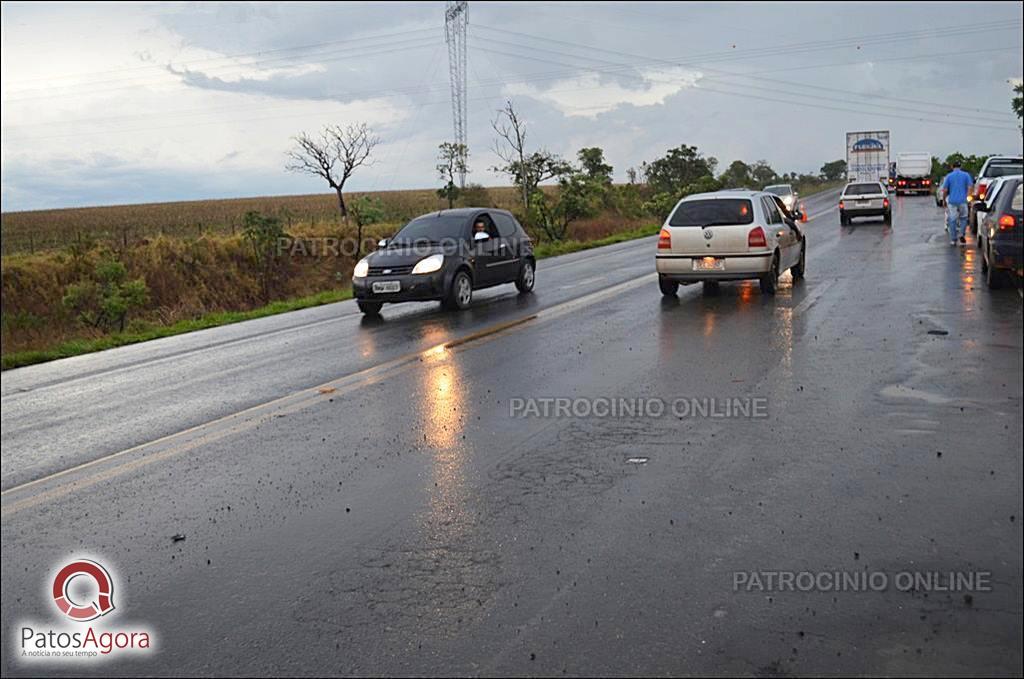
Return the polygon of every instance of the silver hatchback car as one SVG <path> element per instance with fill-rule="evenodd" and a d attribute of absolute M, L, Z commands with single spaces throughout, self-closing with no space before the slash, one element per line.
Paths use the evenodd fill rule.
<path fill-rule="evenodd" d="M 680 201 L 666 220 L 660 233 L 656 254 L 656 266 L 662 295 L 676 296 L 679 284 L 702 282 L 707 286 L 715 286 L 720 281 L 758 279 L 763 293 L 775 294 L 780 273 L 790 270 L 794 281 L 803 278 L 806 266 L 806 240 L 796 215 L 787 212 L 780 198 L 768 193 L 743 190 L 729 190 L 688 196 Z"/>
<path fill-rule="evenodd" d="M 844 226 L 851 226 L 853 218 L 862 217 L 882 217 L 886 225 L 892 225 L 891 206 L 886 188 L 879 182 L 852 182 L 845 187 L 840 197 L 839 204 L 840 223 Z"/>

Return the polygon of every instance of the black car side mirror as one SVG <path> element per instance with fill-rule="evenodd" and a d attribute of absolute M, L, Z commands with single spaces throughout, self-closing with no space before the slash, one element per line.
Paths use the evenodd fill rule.
<path fill-rule="evenodd" d="M 481 242 L 486 241 L 490 239 L 490 235 L 485 232 L 475 232 L 473 237 L 475 242 Z"/>
<path fill-rule="evenodd" d="M 382 249 L 386 248 L 389 241 L 390 240 L 386 238 L 378 241 L 377 244 L 378 249 Z"/>

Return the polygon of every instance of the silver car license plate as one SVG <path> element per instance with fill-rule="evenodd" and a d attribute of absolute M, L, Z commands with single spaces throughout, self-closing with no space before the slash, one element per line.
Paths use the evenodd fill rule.
<path fill-rule="evenodd" d="M 725 268 L 725 261 L 723 258 L 707 257 L 693 259 L 693 271 L 723 271 Z"/>
<path fill-rule="evenodd" d="M 861 206 L 868 206 L 873 202 L 869 199 L 859 199 L 857 200 L 856 201 L 856 205 Z"/>
<path fill-rule="evenodd" d="M 372 287 L 372 291 L 375 293 L 395 293 L 400 291 L 401 287 L 400 281 L 380 281 L 378 282 L 373 282 Z"/>

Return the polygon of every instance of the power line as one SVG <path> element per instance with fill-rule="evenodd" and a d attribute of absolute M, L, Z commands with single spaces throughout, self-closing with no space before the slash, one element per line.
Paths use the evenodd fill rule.
<path fill-rule="evenodd" d="M 948 125 L 964 125 L 959 123 L 908 116 L 881 113 L 871 110 L 862 110 L 813 104 L 806 102 L 772 98 L 746 93 L 715 89 L 701 86 L 692 91 L 709 92 L 742 97 L 758 100 L 769 101 L 810 108 L 838 111 L 885 118 L 894 118 Z M 230 124 L 234 125 L 251 122 L 288 119 L 304 117 L 309 113 L 262 117 L 228 121 L 212 121 L 143 128 L 114 130 L 113 133 L 124 134 L 140 132 L 146 133 L 171 129 L 192 128 L 205 125 Z M 6 140 L 9 143 L 23 141 L 31 141 L 103 135 L 107 131 L 88 135 L 76 134 L 68 134 L 38 137 L 26 137 Z M 421 108 L 434 105 L 449 105 L 451 100 L 446 98 L 419 104 Z M 978 124 L 972 126 L 980 129 L 1011 130 L 1016 131 L 1017 128 L 1000 127 Z M 603 88 L 599 86 L 591 88 L 575 88 L 549 91 L 549 93 L 558 92 L 595 90 Z M 494 97 L 470 97 L 467 102 L 492 101 Z M 379 110 L 384 107 L 368 107 L 368 110 Z"/>
<path fill-rule="evenodd" d="M 675 66 L 696 66 L 712 71 L 717 71 L 700 64 L 695 60 L 701 57 L 692 57 L 685 61 L 647 57 L 640 55 L 548 38 L 502 29 L 491 28 L 486 26 L 479 26 L 486 30 L 520 36 L 540 41 L 555 43 L 575 48 L 645 60 Z M 760 80 L 771 81 L 786 85 L 840 93 L 847 96 L 851 94 L 862 97 L 867 97 L 927 105 L 944 109 L 955 108 L 972 112 L 993 113 L 997 115 L 1010 117 L 1008 113 L 986 109 L 981 109 L 974 107 L 966 107 L 944 103 L 899 98 L 876 94 L 852 92 L 838 89 L 792 82 L 764 77 L 759 77 Z M 722 76 L 741 77 L 749 78 L 755 74 L 748 74 L 717 70 Z M 597 60 L 587 56 L 553 52 L 577 58 Z M 533 49 L 542 49 L 537 47 L 505 42 L 522 48 Z M 833 45 L 837 42 L 856 40 L 861 38 L 848 38 L 826 44 Z M 621 63 L 615 64 L 624 68 L 631 68 L 635 65 Z M 1008 26 L 1000 21 L 999 26 L 1013 29 L 1012 25 Z M 611 65 L 616 62 L 603 62 Z M 495 39 L 491 39 L 497 42 L 503 42 Z"/>
<path fill-rule="evenodd" d="M 196 125 L 230 124 L 237 121 L 225 120 L 214 120 L 164 126 L 153 128 L 120 129 L 87 133 L 66 133 L 51 135 L 8 138 L 7 142 L 46 140 L 79 137 L 100 136 L 112 133 L 131 133 L 157 130 L 174 129 Z M 229 110 L 257 110 L 264 111 L 293 108 L 295 104 L 288 103 L 269 107 L 254 108 L 247 106 L 234 106 L 221 109 L 213 109 L 175 112 L 167 115 L 206 115 Z M 435 90 L 443 90 L 445 84 L 437 83 L 429 86 L 413 86 L 394 90 L 389 94 L 374 94 L 374 100 L 420 93 L 428 93 Z M 478 81 L 479 87 L 502 87 L 511 84 L 506 80 L 496 78 L 490 81 Z M 250 122 L 262 120 L 272 120 L 299 117 L 305 114 L 244 119 L 236 122 Z M 563 77 L 566 72 L 561 72 L 556 76 L 548 75 L 542 78 L 522 78 L 515 81 L 527 83 Z M 364 94 L 373 94 L 377 90 L 360 92 L 332 93 L 327 96 L 358 96 Z M 497 94 L 485 97 L 469 98 L 468 102 L 485 101 L 492 104 Z M 548 93 L 601 89 L 602 87 L 549 90 Z M 924 55 L 929 58 L 936 57 L 955 57 L 969 52 L 961 52 L 957 54 Z M 51 125 L 51 122 L 17 126 L 9 126 L 5 129 L 44 125 Z M 450 102 L 449 99 L 423 103 L 424 106 Z M 985 50 L 976 50 L 977 53 L 997 51 L 1001 51 L 1006 48 L 992 48 Z M 122 119 L 146 118 L 152 116 L 142 115 L 122 117 Z M 106 119 L 87 119 L 74 122 L 106 121 Z M 867 111 L 844 109 L 854 113 L 872 113 Z M 939 122 L 946 123 L 946 121 L 929 121 L 920 119 L 925 122 Z M 1010 129 L 1001 127 L 990 127 L 990 129 Z M 379 110 L 384 107 L 371 107 L 372 110 Z M 709 88 L 701 87 L 705 91 L 713 91 Z M 508 55 L 518 58 L 522 55 Z M 481 52 L 486 58 L 486 50 Z M 791 100 L 782 103 L 793 103 Z"/>
<path fill-rule="evenodd" d="M 646 83 L 671 83 L 682 82 L 683 79 L 668 79 L 624 73 L 618 73 L 619 77 L 623 77 L 631 80 Z M 924 111 L 927 115 L 942 115 L 948 118 L 962 118 L 964 123 L 977 121 L 980 117 L 974 114 Z M 886 109 L 907 113 L 918 113 L 918 109 L 909 107 L 867 102 L 859 105 L 871 105 L 875 108 Z M 560 63 L 544 59 L 494 50 L 489 50 L 478 46 L 476 48 L 496 54 L 553 64 Z M 776 87 L 768 87 L 751 84 L 741 85 L 750 89 L 772 92 L 781 92 L 803 97 L 812 96 L 807 94 L 782 90 Z M 716 76 L 701 76 L 700 81 L 715 81 L 727 78 L 729 74 Z M 817 95 L 816 98 L 825 101 L 835 101 L 841 103 L 850 103 L 845 99 Z M 985 117 L 980 120 L 996 123 L 1003 121 Z"/>
<path fill-rule="evenodd" d="M 347 48 L 330 52 L 318 54 L 315 63 L 326 63 L 354 58 L 351 53 L 355 50 L 358 57 L 378 56 L 384 54 L 398 52 L 426 47 L 432 47 L 435 43 L 436 38 L 416 38 L 405 41 L 400 41 L 379 47 L 384 49 L 370 49 L 363 47 Z M 179 84 L 181 76 L 191 73 L 187 71 L 177 72 L 172 70 L 168 72 L 174 79 L 157 82 L 149 81 L 138 82 L 133 84 L 83 92 L 70 92 L 40 95 L 3 100 L 7 103 L 74 97 L 89 95 L 103 94 L 147 87 L 146 86 Z M 229 77 L 239 73 L 220 73 L 219 78 Z M 263 66 L 275 60 L 268 60 L 254 65 Z M 203 71 L 195 75 L 207 75 Z"/>
<path fill-rule="evenodd" d="M 903 42 L 909 39 L 943 38 L 1002 29 L 1011 30 L 1024 22 L 992 22 L 985 24 L 974 24 L 964 27 L 950 27 L 893 33 L 862 36 L 852 36 L 820 41 L 807 41 L 791 44 L 693 54 L 683 58 L 690 60 L 734 60 L 741 60 L 750 56 L 763 56 L 778 53 L 796 53 L 844 47 Z M 480 29 L 565 45 L 580 49 L 611 51 L 606 49 L 483 25 L 473 24 Z M 670 59 L 659 59 L 619 52 L 617 54 L 657 61 L 674 61 Z"/>
<path fill-rule="evenodd" d="M 437 86 L 433 85 L 421 86 L 417 85 L 404 88 L 393 89 L 389 94 L 381 94 L 378 89 L 366 92 L 373 95 L 374 99 L 388 98 L 405 94 L 412 94 L 422 92 L 430 92 Z M 561 77 L 567 72 L 563 71 L 557 71 L 528 77 L 518 79 L 519 82 L 537 82 L 546 79 L 553 79 Z M 204 115 L 223 110 L 232 110 L 236 108 L 243 108 L 246 110 L 252 110 L 252 108 L 247 106 L 241 106 L 237 107 L 224 107 L 220 109 L 206 110 L 184 111 L 174 112 L 169 115 Z M 9 141 L 16 141 L 34 139 L 63 138 L 77 135 L 68 134 L 66 135 L 53 135 L 42 137 L 29 137 L 17 138 Z M 360 92 L 337 92 L 323 95 L 329 97 L 355 97 L 361 94 Z M 496 52 L 494 53 L 505 54 L 514 58 L 526 58 L 539 61 L 546 63 L 565 66 L 565 64 L 558 64 L 549 60 L 544 60 L 527 57 L 521 55 Z M 625 68 L 632 68 L 632 65 L 616 65 L 616 67 L 608 69 L 589 69 L 598 72 L 611 72 Z M 605 51 L 612 53 L 615 51 L 580 45 L 576 45 L 572 43 L 565 43 L 575 48 L 588 49 L 595 51 Z M 109 120 L 112 121 L 116 119 L 130 119 L 133 117 L 146 117 L 146 113 L 138 116 L 124 116 L 113 118 L 93 119 L 105 122 Z M 569 65 L 570 73 L 585 69 L 585 67 L 573 64 Z M 17 126 L 7 126 L 16 128 L 40 125 L 51 125 L 54 123 L 40 123 Z M 582 55 L 569 55 L 575 58 L 594 61 L 593 57 Z M 58 124 L 75 124 L 83 122 L 91 122 L 89 118 L 76 121 L 72 121 L 67 123 L 55 123 Z M 504 85 L 508 84 L 505 80 L 495 80 L 493 84 Z M 548 39 L 540 38 L 526 34 L 519 34 L 530 38 L 553 41 L 552 40 Z M 902 60 L 921 58 L 920 56 L 915 56 L 911 57 L 901 57 L 897 59 Z M 679 62 L 673 62 L 666 60 L 655 60 L 662 62 L 667 62 L 673 65 L 679 65 Z M 258 110 L 273 110 L 273 108 L 280 108 L 286 105 L 279 107 L 263 107 Z M 754 58 L 755 55 L 750 54 L 751 50 L 746 50 L 747 58 Z M 538 48 L 532 46 L 528 47 L 522 46 L 517 47 L 534 50 Z M 938 55 L 929 55 L 932 56 L 951 56 L 947 53 L 943 53 Z M 991 49 L 989 50 L 978 50 L 975 52 L 980 52 L 995 51 Z M 856 38 L 846 38 L 845 41 L 856 40 Z M 820 67 L 826 67 L 829 65 L 820 65 Z M 802 93 L 797 96 L 806 96 Z M 490 29 L 500 31 L 503 29 Z M 773 69 L 777 71 L 786 69 Z M 509 33 L 515 33 L 510 31 L 505 31 Z M 748 74 L 737 74 L 743 76 Z M 710 91 L 706 86 L 704 89 Z M 604 62 L 607 63 L 617 63 L 615 62 Z M 797 67 L 800 68 L 810 68 L 808 67 Z M 480 84 L 487 86 L 487 83 Z M 555 42 L 565 42 L 563 41 L 554 41 Z M 890 61 L 897 60 L 892 58 Z M 876 61 L 885 61 L 883 60 L 873 60 Z M 995 48 L 996 51 L 1001 48 Z M 215 123 L 222 121 L 213 121 Z"/>
<path fill-rule="evenodd" d="M 198 59 L 177 64 L 178 69 L 182 69 L 214 61 L 232 60 L 278 53 L 305 50 L 335 45 L 356 43 L 369 40 L 388 39 L 404 35 L 427 32 L 436 33 L 436 27 L 425 28 L 347 39 L 278 48 Z M 49 76 L 50 80 L 79 77 L 91 75 L 103 75 L 113 73 L 156 69 L 162 71 L 173 64 L 169 62 L 165 64 L 154 63 L 108 70 Z M 67 87 L 87 86 L 117 81 L 95 81 L 60 86 Z M 28 80 L 11 81 L 16 84 L 30 81 Z M 252 65 L 247 63 L 227 65 L 247 66 Z M 298 58 L 304 55 L 297 55 L 290 58 Z M 35 88 L 24 88 L 30 90 Z"/>
<path fill-rule="evenodd" d="M 496 54 L 551 64 L 560 64 L 556 62 L 546 59 L 484 48 L 478 45 L 476 49 Z M 683 82 L 683 79 L 662 79 L 619 73 L 620 77 L 624 77 L 635 81 L 672 83 Z M 758 85 L 745 84 L 737 85 L 751 89 L 788 94 L 801 97 L 813 96 L 802 93 L 791 92 L 775 88 L 764 87 Z M 885 108 L 904 113 L 917 113 L 916 109 L 911 109 L 907 107 L 881 104 L 870 104 L 875 108 Z M 964 114 L 943 113 L 948 118 L 958 117 L 967 119 L 957 124 L 976 124 L 977 117 Z M 836 101 L 840 103 L 849 103 L 844 99 L 839 99 L 832 97 L 826 97 L 818 95 L 813 98 L 824 101 Z M 705 76 L 701 80 L 716 80 L 715 76 Z M 937 112 L 926 111 L 926 115 L 941 115 Z M 1000 122 L 994 120 L 984 119 L 985 122 Z M 1007 128 L 996 127 L 992 129 L 1011 129 Z M 865 103 L 856 105 L 869 105 Z M 718 76 L 718 80 L 724 76 Z M 531 47 L 530 49 L 540 49 Z"/>
<path fill-rule="evenodd" d="M 876 110 L 870 110 L 856 109 L 810 104 L 805 101 L 797 101 L 776 99 L 747 94 L 750 98 L 768 101 L 774 101 L 808 107 L 862 114 L 891 117 L 940 124 L 964 125 L 968 123 L 946 120 L 938 120 L 921 116 L 907 116 L 895 114 L 880 113 Z M 1014 130 L 1017 128 L 989 125 L 975 122 L 971 122 L 972 127 L 978 128 L 1000 130 Z M 742 96 L 742 93 L 736 93 L 700 86 L 699 82 L 695 87 L 695 91 L 702 91 L 717 92 L 725 94 L 734 94 Z M 485 50 L 492 53 L 552 63 L 542 59 L 492 50 Z M 754 89 L 766 89 L 770 91 L 799 96 L 803 95 L 770 88 L 761 88 L 757 87 Z M 593 88 L 580 88 L 558 91 L 583 91 L 603 88 L 599 87 Z M 650 82 L 640 76 L 631 76 L 635 79 L 641 79 Z M 683 82 L 683 79 L 670 80 L 668 82 Z M 753 87 L 748 85 L 734 85 L 738 87 Z"/>

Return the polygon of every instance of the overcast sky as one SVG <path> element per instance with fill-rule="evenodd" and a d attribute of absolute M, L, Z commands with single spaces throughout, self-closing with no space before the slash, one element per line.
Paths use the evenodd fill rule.
<path fill-rule="evenodd" d="M 1022 76 L 1021 2 L 754 4 L 679 3 L 469 2 L 468 104 L 471 181 L 488 185 L 507 183 L 487 170 L 495 163 L 490 122 L 505 99 L 510 97 L 528 123 L 528 144 L 572 157 L 582 146 L 601 146 L 620 181 L 628 169 L 686 142 L 719 159 L 721 170 L 734 159 L 767 160 L 776 170 L 809 172 L 844 154 L 845 131 L 891 129 L 893 150 L 978 153 L 1021 152 L 1021 136 L 1010 108 L 1011 84 Z M 8 210 L 325 191 L 319 179 L 284 172 L 290 136 L 331 123 L 368 122 L 382 139 L 374 164 L 351 179 L 352 191 L 434 187 L 437 145 L 453 135 L 442 3 L 2 3 L 2 210 Z"/>

